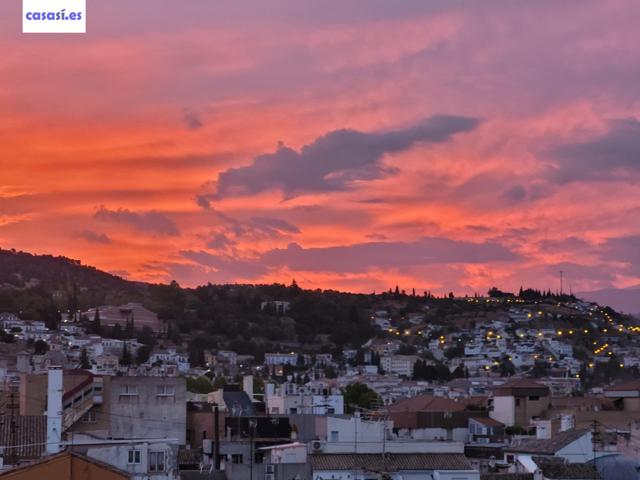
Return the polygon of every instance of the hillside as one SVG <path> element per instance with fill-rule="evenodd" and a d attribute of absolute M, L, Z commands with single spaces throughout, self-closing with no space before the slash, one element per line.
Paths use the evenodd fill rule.
<path fill-rule="evenodd" d="M 575 302 L 575 298 L 527 289 L 515 296 L 496 289 L 491 290 L 491 300 L 446 297 L 436 298 L 428 294 L 406 293 L 397 289 L 377 294 L 353 294 L 327 290 L 303 290 L 294 282 L 290 285 L 206 285 L 195 288 L 182 288 L 176 283 L 161 285 L 130 282 L 67 258 L 0 250 L 0 311 L 14 312 L 24 319 L 40 319 L 55 327 L 62 312 L 86 310 L 99 305 L 138 302 L 157 313 L 169 326 L 168 341 L 187 346 L 193 364 L 202 364 L 205 349 L 229 349 L 261 358 L 268 351 L 339 352 L 348 347 L 357 348 L 373 337 L 402 340 L 404 352 L 411 353 L 422 348 L 431 340 L 445 334 L 464 330 L 471 331 L 493 321 L 508 318 L 507 311 L 518 303 L 519 307 L 544 312 L 531 323 L 538 328 L 581 329 L 586 315 L 560 305 Z M 393 328 L 378 329 L 371 320 L 377 310 L 383 310 L 393 322 Z M 262 303 L 271 301 L 286 301 L 288 308 L 284 313 Z M 423 338 L 415 334 L 423 328 L 433 332 Z M 122 332 L 103 331 L 102 335 L 118 337 Z"/>
<path fill-rule="evenodd" d="M 64 310 L 69 308 L 80 309 L 92 305 L 129 299 L 133 300 L 142 298 L 144 285 L 131 282 L 89 266 L 82 265 L 80 261 L 67 258 L 48 255 L 34 255 L 24 252 L 0 249 L 0 311 L 22 311 L 25 317 L 37 318 L 43 309 L 50 309 L 54 307 Z"/>

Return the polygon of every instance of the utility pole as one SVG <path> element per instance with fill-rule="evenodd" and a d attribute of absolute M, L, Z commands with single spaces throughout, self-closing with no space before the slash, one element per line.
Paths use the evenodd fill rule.
<path fill-rule="evenodd" d="M 255 432 L 257 424 L 257 420 L 254 418 L 249 419 L 250 437 L 250 461 L 249 480 L 253 480 L 253 473 L 254 455 L 255 457 L 254 448 L 254 444 Z"/>
<path fill-rule="evenodd" d="M 562 297 L 563 293 L 563 270 L 559 270 L 560 280 L 560 294 Z"/>
<path fill-rule="evenodd" d="M 595 468 L 596 450 L 596 442 L 597 442 L 599 438 L 598 433 L 598 421 L 594 419 L 592 423 L 592 447 L 593 463 Z"/>
<path fill-rule="evenodd" d="M 13 386 L 10 386 L 9 402 L 7 407 L 10 413 L 9 423 L 10 435 L 10 448 L 7 449 L 6 456 L 6 460 L 7 464 L 12 465 L 16 465 L 18 458 L 16 447 L 17 442 L 16 438 L 17 426 L 17 420 L 15 414 L 15 410 L 16 406 L 15 401 L 15 390 Z"/>

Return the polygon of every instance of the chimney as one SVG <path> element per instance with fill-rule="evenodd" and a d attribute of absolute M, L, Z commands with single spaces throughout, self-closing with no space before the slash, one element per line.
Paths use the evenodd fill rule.
<path fill-rule="evenodd" d="M 46 450 L 47 454 L 55 454 L 60 452 L 60 444 L 62 437 L 62 406 L 63 384 L 63 372 L 62 367 L 56 366 L 50 366 L 48 372 L 47 416 L 47 441 Z"/>
<path fill-rule="evenodd" d="M 575 419 L 573 415 L 571 414 L 561 414 L 560 419 L 560 431 L 563 432 L 575 428 Z"/>
<path fill-rule="evenodd" d="M 254 398 L 253 383 L 253 375 L 244 375 L 243 380 L 243 388 L 244 392 L 248 395 L 252 402 Z"/>

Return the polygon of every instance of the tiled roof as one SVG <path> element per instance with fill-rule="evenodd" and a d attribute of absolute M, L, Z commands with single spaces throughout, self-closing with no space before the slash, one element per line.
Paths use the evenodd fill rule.
<path fill-rule="evenodd" d="M 612 386 L 606 389 L 607 392 L 616 391 L 636 391 L 640 390 L 640 380 L 630 380 L 632 381 L 623 382 Z"/>
<path fill-rule="evenodd" d="M 498 473 L 490 473 L 488 474 L 483 474 L 480 476 L 480 480 L 534 480 L 534 473 L 502 473 L 504 474 Z"/>
<path fill-rule="evenodd" d="M 430 470 L 473 470 L 464 454 L 344 454 L 317 454 L 309 456 L 313 470 L 352 470 L 356 469 L 374 471 Z"/>
<path fill-rule="evenodd" d="M 49 465 L 59 462 L 68 462 L 67 468 L 71 469 L 76 463 L 80 464 L 76 467 L 76 470 L 84 464 L 92 464 L 97 466 L 106 471 L 108 471 L 124 479 L 130 478 L 128 472 L 126 472 L 106 463 L 75 452 L 64 451 L 57 454 L 38 459 L 16 467 L 7 470 L 0 473 L 0 477 L 7 477 L 11 478 L 15 476 L 19 476 L 21 472 L 25 472 L 28 470 L 35 470 L 45 468 Z"/>
<path fill-rule="evenodd" d="M 549 458 L 533 457 L 534 461 L 542 471 L 545 478 L 556 480 L 579 480 L 586 479 L 599 480 L 601 477 L 598 471 L 592 463 L 568 463 L 559 458 Z"/>
<path fill-rule="evenodd" d="M 524 453 L 536 453 L 546 455 L 553 455 L 560 450 L 588 433 L 590 429 L 573 429 L 557 433 L 550 439 L 522 439 L 507 447 L 505 451 Z"/>
<path fill-rule="evenodd" d="M 504 424 L 492 418 L 488 417 L 472 417 L 473 420 L 484 425 L 489 426 L 504 426 Z"/>
<path fill-rule="evenodd" d="M 5 459 L 15 453 L 20 458 L 24 458 L 28 459 L 40 457 L 45 448 L 47 423 L 46 416 L 33 416 L 19 415 L 13 416 L 5 415 L 0 420 L 0 445 L 4 446 L 5 454 Z M 9 446 L 17 446 L 21 445 L 15 449 L 7 448 Z"/>
<path fill-rule="evenodd" d="M 389 412 L 416 412 L 420 411 L 425 412 L 449 412 L 466 410 L 466 402 L 457 402 L 448 398 L 428 395 L 420 395 L 400 401 L 388 407 Z"/>
<path fill-rule="evenodd" d="M 530 378 L 519 378 L 507 382 L 507 383 L 494 387 L 494 395 L 498 395 L 518 393 L 522 392 L 526 394 L 530 391 L 534 391 L 547 394 L 550 392 L 549 387 Z"/>

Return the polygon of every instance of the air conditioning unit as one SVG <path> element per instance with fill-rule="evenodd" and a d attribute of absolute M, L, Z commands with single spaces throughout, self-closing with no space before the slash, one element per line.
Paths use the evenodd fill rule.
<path fill-rule="evenodd" d="M 320 441 L 314 441 L 311 443 L 311 447 L 312 453 L 316 453 L 323 452 L 325 447 L 325 443 Z"/>
<path fill-rule="evenodd" d="M 274 464 L 266 464 L 265 467 L 265 474 L 275 474 L 276 469 Z"/>

